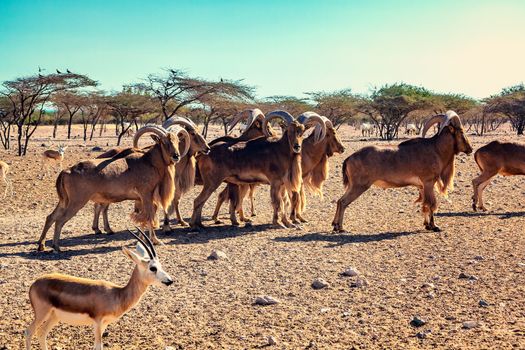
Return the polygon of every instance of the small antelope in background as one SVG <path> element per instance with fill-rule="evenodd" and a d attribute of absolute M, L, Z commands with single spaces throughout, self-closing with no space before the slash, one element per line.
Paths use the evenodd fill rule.
<path fill-rule="evenodd" d="M 62 163 L 67 146 L 59 145 L 57 150 L 48 150 L 44 151 L 42 155 L 43 161 L 43 165 L 46 171 L 42 174 L 42 178 L 44 178 L 46 174 L 47 175 L 48 175 L 49 169 L 54 163 L 54 165 L 58 164 L 60 168 L 61 171 L 62 169 Z"/>
<path fill-rule="evenodd" d="M 34 320 L 26 330 L 26 349 L 30 350 L 32 337 L 38 329 L 41 329 L 38 336 L 41 348 L 47 350 L 46 337 L 50 330 L 60 322 L 75 325 L 93 325 L 95 338 L 94 350 L 99 350 L 103 349 L 102 335 L 108 325 L 114 322 L 136 305 L 149 286 L 155 284 L 171 285 L 174 281 L 163 269 L 158 259 L 154 246 L 150 240 L 142 231 L 138 229 L 145 241 L 136 234 L 128 230 L 138 241 L 135 252 L 123 246 L 123 252 L 136 264 L 128 284 L 122 287 L 106 281 L 81 278 L 56 273 L 44 275 L 36 280 L 29 289 L 30 300 L 35 316 Z"/>
<path fill-rule="evenodd" d="M 4 199 L 7 195 L 8 190 L 10 189 L 11 195 L 13 194 L 13 189 L 11 181 L 7 179 L 7 175 L 9 170 L 9 166 L 6 162 L 0 161 L 0 181 L 1 181 L 5 184 L 5 188 L 3 197 Z"/>

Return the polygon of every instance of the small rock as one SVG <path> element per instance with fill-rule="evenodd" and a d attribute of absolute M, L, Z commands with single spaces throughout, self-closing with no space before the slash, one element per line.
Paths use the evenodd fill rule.
<path fill-rule="evenodd" d="M 474 257 L 475 260 L 480 261 L 484 260 L 484 257 L 480 255 L 478 255 Z"/>
<path fill-rule="evenodd" d="M 488 307 L 489 305 L 490 304 L 486 301 L 482 299 L 481 299 L 478 304 L 479 304 L 480 307 Z"/>
<path fill-rule="evenodd" d="M 313 281 L 311 285 L 313 289 L 321 289 L 325 288 L 329 286 L 328 282 L 327 282 L 323 279 L 322 278 L 318 278 Z"/>
<path fill-rule="evenodd" d="M 103 332 L 102 337 L 108 337 L 109 335 L 109 330 L 108 332 L 107 330 Z"/>
<path fill-rule="evenodd" d="M 209 256 L 208 255 L 208 260 L 215 260 L 224 259 L 228 259 L 228 256 L 223 252 L 219 250 L 213 250 Z"/>
<path fill-rule="evenodd" d="M 281 302 L 277 299 L 273 297 L 269 296 L 258 296 L 255 300 L 255 304 L 264 306 L 273 305 L 280 303 Z"/>
<path fill-rule="evenodd" d="M 435 297 L 435 293 L 431 292 L 430 292 L 425 296 L 429 299 L 434 299 Z"/>
<path fill-rule="evenodd" d="M 326 313 L 330 311 L 330 308 L 326 307 L 328 308 L 322 308 L 320 309 L 320 313 L 322 314 Z"/>
<path fill-rule="evenodd" d="M 276 345 L 277 343 L 276 339 L 272 336 L 268 336 L 267 340 L 267 344 L 270 346 Z"/>
<path fill-rule="evenodd" d="M 355 288 L 361 288 L 367 286 L 368 284 L 367 280 L 363 279 L 364 278 L 359 278 L 354 282 L 350 283 L 350 287 Z"/>
<path fill-rule="evenodd" d="M 359 273 L 357 269 L 350 267 L 341 273 L 342 276 L 354 277 L 359 275 Z"/>
<path fill-rule="evenodd" d="M 518 266 L 521 267 L 525 267 L 525 263 L 518 263 Z"/>
<path fill-rule="evenodd" d="M 425 283 L 420 287 L 423 289 L 434 289 L 435 287 L 436 286 L 432 283 Z"/>
<path fill-rule="evenodd" d="M 420 339 L 424 339 L 431 335 L 431 330 L 424 330 L 426 331 L 418 332 L 416 335 L 416 337 Z"/>
<path fill-rule="evenodd" d="M 92 148 L 91 151 L 98 152 L 102 151 L 102 148 L 98 146 L 96 146 Z"/>
<path fill-rule="evenodd" d="M 460 273 L 458 277 L 460 279 L 466 279 L 474 281 L 479 279 L 476 276 L 467 274 L 468 273 Z"/>
<path fill-rule="evenodd" d="M 410 325 L 414 327 L 420 327 L 426 324 L 427 323 L 426 320 L 423 319 L 418 316 L 414 316 L 412 320 L 410 321 Z"/>
<path fill-rule="evenodd" d="M 466 321 L 464 322 L 463 323 L 463 328 L 466 329 L 470 329 L 474 328 L 478 326 L 478 323 L 475 321 Z"/>

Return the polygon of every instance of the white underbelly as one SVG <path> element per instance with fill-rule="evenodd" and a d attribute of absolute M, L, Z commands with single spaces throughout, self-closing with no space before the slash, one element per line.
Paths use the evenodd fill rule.
<path fill-rule="evenodd" d="M 55 313 L 57 317 L 61 322 L 72 325 L 91 325 L 95 322 L 88 314 L 78 313 L 73 313 L 57 309 L 55 309 Z"/>

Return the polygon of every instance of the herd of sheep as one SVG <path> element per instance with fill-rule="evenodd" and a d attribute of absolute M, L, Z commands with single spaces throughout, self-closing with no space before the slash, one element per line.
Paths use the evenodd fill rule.
<path fill-rule="evenodd" d="M 101 232 L 98 226 L 99 217 L 102 212 L 105 232 L 111 233 L 107 212 L 110 204 L 127 200 L 136 202 L 131 217 L 138 226 L 148 228 L 148 234 L 131 232 L 138 241 L 136 252 L 124 247 L 124 253 L 136 264 L 128 286 L 121 288 L 109 283 L 56 274 L 42 276 L 30 287 L 30 298 L 36 317 L 26 332 L 27 349 L 30 349 L 32 335 L 40 328 L 39 338 L 42 349 L 46 348 L 46 336 L 50 329 L 59 322 L 93 325 L 95 330 L 95 349 L 102 349 L 101 335 L 108 324 L 116 320 L 136 303 L 149 285 L 156 283 L 172 284 L 172 280 L 162 268 L 154 247 L 159 241 L 155 234 L 158 208 L 164 212 L 164 229 L 169 230 L 170 216 L 176 214 L 178 224 L 197 230 L 203 230 L 202 213 L 204 205 L 223 182 L 227 185 L 220 194 L 213 217 L 216 221 L 221 204 L 228 201 L 231 225 L 239 225 L 239 221 L 250 222 L 244 213 L 242 204 L 246 196 L 250 197 L 253 211 L 254 192 L 259 185 L 269 185 L 273 212 L 272 224 L 279 228 L 294 228 L 305 222 L 306 190 L 320 193 L 327 178 L 329 157 L 346 150 L 330 120 L 313 112 L 306 112 L 296 117 L 281 109 L 266 114 L 257 108 L 243 111 L 230 122 L 230 130 L 241 121 L 246 125 L 238 137 L 226 136 L 207 142 L 199 133 L 195 124 L 190 119 L 174 116 L 160 125 L 147 125 L 133 134 L 133 147 L 109 149 L 95 160 L 82 161 L 60 172 L 56 184 L 59 202 L 46 221 L 38 242 L 38 250 L 44 250 L 47 232 L 54 223 L 53 250 L 60 253 L 59 239 L 63 226 L 90 201 L 95 203 L 93 229 L 97 234 Z M 444 195 L 453 187 L 456 155 L 460 153 L 472 154 L 473 149 L 459 117 L 454 111 L 428 118 L 422 128 L 422 137 L 413 138 L 388 148 L 372 146 L 362 148 L 345 159 L 342 169 L 345 192 L 337 202 L 337 208 L 332 224 L 334 232 L 344 232 L 343 223 L 345 209 L 373 185 L 383 188 L 413 186 L 418 187 L 425 229 L 440 232 L 434 218 L 437 205 L 435 189 Z M 482 173 L 473 180 L 472 208 L 485 210 L 482 197 L 483 191 L 495 175 L 525 175 L 525 145 L 494 141 L 474 152 L 474 158 Z M 178 207 L 181 199 L 194 185 L 202 185 L 202 190 L 194 200 L 193 211 L 189 224 L 182 217 Z M 58 151 L 46 151 L 43 155 L 46 162 L 62 163 L 65 147 L 61 146 Z M 7 189 L 11 186 L 7 179 L 8 165 L 0 160 L 0 176 Z M 154 143 L 139 149 L 138 141 L 148 133 Z M 370 124 L 362 124 L 362 136 L 370 136 L 374 129 Z M 438 132 L 432 137 L 424 137 L 430 127 L 437 124 Z M 416 134 L 418 130 L 415 125 L 407 125 L 407 134 Z M 280 137 L 272 125 L 277 120 L 282 130 Z"/>

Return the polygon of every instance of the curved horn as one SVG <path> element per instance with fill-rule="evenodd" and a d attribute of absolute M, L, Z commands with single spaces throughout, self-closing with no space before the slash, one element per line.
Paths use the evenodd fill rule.
<path fill-rule="evenodd" d="M 246 126 L 247 124 L 246 128 L 247 130 L 260 114 L 264 119 L 264 114 L 260 109 L 256 108 L 252 109 L 248 109 L 243 111 L 239 113 L 232 119 L 228 125 L 229 128 L 229 132 L 231 132 L 233 128 L 237 125 L 240 120 L 247 119 Z"/>
<path fill-rule="evenodd" d="M 444 127 L 452 123 L 452 121 L 454 121 L 458 124 L 453 126 L 456 126 L 462 128 L 462 123 L 459 116 L 455 111 L 449 110 L 446 112 L 447 120 L 447 121 L 441 125 L 440 132 L 442 131 Z"/>
<path fill-rule="evenodd" d="M 272 136 L 268 129 L 268 123 L 272 120 L 276 118 L 282 119 L 284 121 L 288 124 L 289 124 L 295 120 L 293 116 L 289 113 L 285 111 L 281 110 L 277 110 L 271 112 L 267 114 L 263 122 L 263 131 L 267 137 L 271 137 Z"/>
<path fill-rule="evenodd" d="M 424 138 L 426 134 L 426 133 L 431 126 L 437 123 L 441 123 L 443 128 L 443 126 L 448 119 L 447 115 L 443 114 L 433 116 L 426 121 L 422 130 L 422 137 Z M 441 127 L 438 133 L 441 132 L 442 128 Z"/>
<path fill-rule="evenodd" d="M 181 125 L 185 127 L 187 127 L 194 130 L 197 130 L 197 125 L 192 121 L 188 118 L 178 116 L 174 116 L 172 117 L 171 117 L 162 124 L 162 127 L 166 129 L 173 125 Z"/>
<path fill-rule="evenodd" d="M 153 256 L 153 257 L 157 257 L 157 253 L 155 249 L 153 244 L 148 236 L 138 227 L 136 227 L 139 232 L 141 233 L 145 240 Z"/>
<path fill-rule="evenodd" d="M 297 121 L 304 125 L 306 127 L 315 126 L 314 135 L 314 142 L 317 143 L 321 141 L 326 135 L 326 126 L 325 121 L 320 115 L 316 113 L 311 111 L 307 111 L 298 116 Z"/>
<path fill-rule="evenodd" d="M 185 146 L 184 151 L 180 153 L 180 158 L 183 158 L 188 152 L 190 147 L 190 143 L 191 141 L 189 133 L 183 128 L 177 125 L 173 125 L 168 128 L 168 131 L 175 134 L 179 139 L 179 141 L 181 137 L 185 139 Z"/>
<path fill-rule="evenodd" d="M 155 134 L 161 137 L 166 135 L 166 130 L 158 126 L 145 126 L 138 130 L 134 136 L 133 143 L 133 147 L 136 148 L 138 147 L 138 142 L 141 136 L 146 133 L 150 132 Z"/>
<path fill-rule="evenodd" d="M 327 126 L 331 128 L 334 128 L 333 124 L 327 117 L 323 116 L 320 117 L 324 120 L 324 121 Z"/>
<path fill-rule="evenodd" d="M 143 239 L 142 239 L 136 234 L 130 230 L 128 228 L 128 232 L 134 236 L 144 248 L 150 258 L 150 259 L 154 259 L 154 256 L 149 247 L 144 241 Z M 139 231 L 141 230 L 137 228 Z"/>

